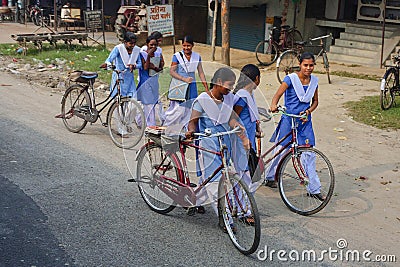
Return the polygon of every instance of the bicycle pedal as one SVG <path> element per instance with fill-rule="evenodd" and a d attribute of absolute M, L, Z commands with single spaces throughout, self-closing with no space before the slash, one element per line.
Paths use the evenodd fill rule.
<path fill-rule="evenodd" d="M 190 187 L 195 188 L 193 187 L 197 187 L 197 184 L 193 183 L 190 183 Z"/>
<path fill-rule="evenodd" d="M 135 182 L 137 181 L 133 178 L 126 180 L 129 182 Z"/>

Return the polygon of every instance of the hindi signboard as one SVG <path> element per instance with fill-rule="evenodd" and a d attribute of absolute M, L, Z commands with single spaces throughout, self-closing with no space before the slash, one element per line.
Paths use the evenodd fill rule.
<path fill-rule="evenodd" d="M 147 6 L 147 10 L 148 32 L 150 33 L 156 31 L 158 31 L 162 33 L 164 37 L 173 36 L 174 36 L 173 12 L 172 6 L 173 5 L 157 5 L 153 6 Z"/>
<path fill-rule="evenodd" d="M 103 29 L 103 25 L 102 12 L 101 10 L 95 10 L 91 11 L 84 11 L 84 20 L 86 29 L 90 31 L 91 30 L 92 31 L 100 29 Z"/>

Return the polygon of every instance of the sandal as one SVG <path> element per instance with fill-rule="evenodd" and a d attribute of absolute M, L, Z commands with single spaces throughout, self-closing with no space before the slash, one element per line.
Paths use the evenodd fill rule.
<path fill-rule="evenodd" d="M 198 206 L 196 207 L 197 209 L 197 213 L 202 214 L 204 214 L 206 212 L 204 206 Z"/>
<path fill-rule="evenodd" d="M 231 225 L 230 223 L 230 228 L 231 228 L 233 233 L 235 234 L 237 233 L 237 229 L 233 223 Z M 222 225 L 219 225 L 221 229 L 222 229 L 224 233 L 228 233 L 228 231 L 225 225 L 221 226 Z"/>
<path fill-rule="evenodd" d="M 253 226 L 255 225 L 255 220 L 253 216 L 252 215 L 248 215 L 250 216 L 247 216 L 240 218 L 240 221 L 248 225 Z"/>

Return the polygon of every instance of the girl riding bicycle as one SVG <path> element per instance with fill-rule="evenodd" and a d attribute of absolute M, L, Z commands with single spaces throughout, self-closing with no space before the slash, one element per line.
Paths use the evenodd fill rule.
<path fill-rule="evenodd" d="M 306 145 L 315 146 L 315 138 L 311 118 L 311 113 L 318 107 L 318 78 L 312 74 L 315 63 L 315 58 L 313 54 L 309 52 L 304 52 L 300 57 L 299 62 L 300 70 L 296 73 L 292 73 L 286 76 L 273 98 L 270 108 L 271 112 L 278 112 L 278 101 L 284 93 L 285 105 L 288 113 L 295 114 L 307 114 L 307 119 L 298 119 L 297 137 L 299 145 Z M 311 154 L 302 155 L 302 159 L 310 180 L 307 188 L 309 197 L 315 197 L 322 202 L 325 198 L 320 191 L 321 184 L 315 171 L 307 171 L 307 166 L 313 166 L 315 161 L 315 155 Z M 283 115 L 270 141 L 275 142 L 283 137 L 291 131 L 291 118 Z M 279 161 L 279 156 L 272 163 L 267 172 L 265 185 L 271 187 L 276 187 L 275 176 L 276 167 Z M 283 146 L 291 140 L 287 139 L 280 145 Z"/>
<path fill-rule="evenodd" d="M 191 138 L 194 132 L 203 132 L 210 131 L 211 133 L 224 132 L 237 126 L 241 127 L 244 131 L 243 127 L 233 116 L 234 95 L 230 92 L 235 84 L 236 76 L 231 69 L 223 67 L 216 71 L 211 81 L 211 90 L 208 92 L 204 92 L 197 97 L 193 103 L 191 116 L 186 134 L 186 138 Z M 200 178 L 199 185 L 207 178 L 211 176 L 216 168 L 221 165 L 221 158 L 211 153 L 204 152 L 200 152 L 197 162 L 197 173 Z M 221 174 L 220 172 L 204 189 L 197 198 L 197 206 L 198 212 L 203 213 L 205 209 L 201 206 L 208 198 L 214 210 L 218 216 L 217 204 L 218 196 L 218 181 Z M 200 146 L 215 151 L 219 151 L 219 143 L 217 137 L 213 138 L 205 138 L 200 140 Z M 250 144 L 248 139 L 243 131 L 239 136 L 246 149 L 249 149 Z M 223 142 L 228 148 L 228 154 L 230 154 L 231 148 L 231 139 L 226 135 Z M 230 155 L 225 155 L 229 162 Z"/>

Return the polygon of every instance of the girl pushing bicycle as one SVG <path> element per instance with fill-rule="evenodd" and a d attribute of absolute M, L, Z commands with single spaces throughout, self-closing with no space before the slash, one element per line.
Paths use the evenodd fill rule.
<path fill-rule="evenodd" d="M 223 67 L 216 71 L 211 81 L 211 90 L 203 93 L 198 96 L 193 103 L 191 116 L 186 134 L 186 138 L 191 138 L 195 132 L 202 132 L 211 131 L 211 134 L 226 131 L 237 126 L 241 127 L 243 131 L 238 135 L 247 151 L 250 146 L 249 141 L 244 131 L 243 127 L 233 116 L 233 109 L 235 97 L 231 92 L 235 83 L 236 76 L 231 69 Z M 201 150 L 197 162 L 197 174 L 200 178 L 199 184 L 212 175 L 214 170 L 221 164 L 221 158 Z M 197 198 L 196 206 L 199 213 L 204 213 L 204 208 L 202 205 L 206 200 L 210 200 L 212 207 L 218 216 L 217 202 L 218 182 L 221 172 L 201 191 Z M 218 138 L 200 139 L 200 146 L 215 151 L 219 150 L 219 143 Z M 228 147 L 227 161 L 229 161 L 231 148 L 231 141 L 229 136 L 225 134 L 223 143 Z"/>
<path fill-rule="evenodd" d="M 140 48 L 136 46 L 137 36 L 131 32 L 127 32 L 124 37 L 123 43 L 115 46 L 104 63 L 100 65 L 100 68 L 106 68 L 111 65 L 114 64 L 117 70 L 122 72 L 120 76 L 123 80 L 123 83 L 120 84 L 121 90 L 121 95 L 136 98 L 136 87 L 133 69 L 140 68 L 142 64 L 139 56 Z M 113 72 L 111 81 L 110 90 L 113 90 L 115 84 L 117 79 L 117 74 Z M 112 96 L 116 95 L 116 91 L 112 92 Z"/>
<path fill-rule="evenodd" d="M 256 137 L 261 137 L 262 132 L 259 126 L 259 119 L 258 108 L 254 98 L 254 91 L 260 83 L 260 70 L 256 65 L 248 64 L 242 68 L 235 90 L 234 90 L 236 98 L 234 106 L 234 112 L 238 115 L 241 122 L 246 129 L 246 133 L 251 145 L 251 153 L 256 153 L 257 149 L 256 142 Z M 239 176 L 243 179 L 248 186 L 251 192 L 255 192 L 259 184 L 256 183 L 252 184 L 252 175 L 249 169 L 248 158 L 241 156 L 244 155 L 243 146 L 239 138 L 236 145 L 234 162 L 236 171 L 238 171 Z"/>
<path fill-rule="evenodd" d="M 315 146 L 315 137 L 312 124 L 311 113 L 318 107 L 318 78 L 312 74 L 315 63 L 315 58 L 313 54 L 309 52 L 304 52 L 300 57 L 299 61 L 300 71 L 293 73 L 286 76 L 272 99 L 270 109 L 273 113 L 278 111 L 278 103 L 283 94 L 284 95 L 285 105 L 288 113 L 301 115 L 305 113 L 308 117 L 305 119 L 298 119 L 297 137 L 299 145 L 306 145 Z M 309 177 L 309 183 L 307 186 L 308 196 L 313 197 L 321 201 L 325 201 L 325 197 L 320 191 L 321 185 L 317 173 L 312 170 L 315 163 L 315 154 L 302 154 L 302 162 L 303 162 Z M 270 140 L 272 142 L 279 140 L 291 131 L 291 118 L 287 116 L 283 115 L 275 131 Z M 280 158 L 278 157 L 273 160 L 271 165 L 267 171 L 265 185 L 273 188 L 277 187 L 275 177 L 276 168 Z M 288 138 L 281 143 L 281 147 L 290 142 Z"/>

